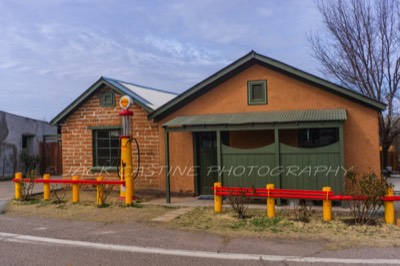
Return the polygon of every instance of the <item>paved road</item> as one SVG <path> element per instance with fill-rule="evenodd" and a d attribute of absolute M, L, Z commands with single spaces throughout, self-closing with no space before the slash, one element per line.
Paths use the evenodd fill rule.
<path fill-rule="evenodd" d="M 110 224 L 32 217 L 17 217 L 5 215 L 0 215 L 0 265 L 154 265 L 233 265 L 298 265 L 341 265 L 345 264 L 358 265 L 400 265 L 400 253 L 398 248 L 373 248 L 351 249 L 331 251 L 327 249 L 326 243 L 319 241 L 264 240 L 257 238 L 230 238 L 204 233 L 177 231 L 139 224 L 132 225 L 120 224 Z"/>

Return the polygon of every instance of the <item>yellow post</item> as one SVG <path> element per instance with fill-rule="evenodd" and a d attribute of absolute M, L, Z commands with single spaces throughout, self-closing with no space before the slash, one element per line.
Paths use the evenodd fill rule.
<path fill-rule="evenodd" d="M 125 180 L 125 192 L 121 188 L 120 194 L 121 198 L 125 196 L 125 199 L 126 205 L 131 205 L 132 203 L 133 198 L 135 197 L 134 190 L 133 170 L 132 167 L 132 148 L 131 141 L 129 137 L 122 137 L 121 140 L 121 163 L 122 179 Z"/>
<path fill-rule="evenodd" d="M 214 185 L 214 209 L 216 213 L 221 213 L 222 211 L 222 196 L 218 195 L 216 195 L 216 192 L 217 188 L 222 187 L 222 183 L 220 182 L 215 182 Z"/>
<path fill-rule="evenodd" d="M 331 187 L 323 187 L 323 189 L 322 190 L 327 193 L 326 195 L 326 199 L 324 200 L 323 201 L 323 221 L 327 222 L 332 220 L 332 201 L 330 200 L 328 200 L 328 194 L 331 190 Z"/>
<path fill-rule="evenodd" d="M 46 200 L 50 200 L 50 183 L 44 183 L 43 188 L 43 198 L 46 202 Z M 50 174 L 46 174 L 48 173 L 44 174 L 43 179 L 46 180 L 50 180 Z"/>
<path fill-rule="evenodd" d="M 103 204 L 104 189 L 104 185 L 102 184 L 98 184 L 97 187 L 97 204 L 98 206 L 102 206 Z M 99 176 L 95 179 L 98 181 L 102 181 L 103 179 L 103 177 L 101 176 Z"/>
<path fill-rule="evenodd" d="M 385 217 L 385 222 L 388 224 L 395 224 L 394 205 L 394 201 L 384 201 Z M 392 187 L 389 187 L 387 191 L 386 197 L 387 196 L 394 196 L 394 191 Z"/>
<path fill-rule="evenodd" d="M 266 199 L 267 207 L 267 216 L 268 218 L 272 218 L 275 217 L 275 198 L 269 196 L 269 192 L 268 191 L 267 201 Z M 274 189 L 274 184 L 267 184 L 266 187 L 267 191 L 269 189 Z"/>
<path fill-rule="evenodd" d="M 15 199 L 18 200 L 22 199 L 22 186 L 21 181 L 22 183 L 22 174 L 21 172 L 17 172 L 15 175 L 15 179 L 17 179 L 21 180 L 20 182 L 15 182 Z"/>
<path fill-rule="evenodd" d="M 78 203 L 79 201 L 79 193 L 80 185 L 78 184 L 72 184 L 72 202 L 74 203 Z M 74 176 L 73 175 L 72 180 L 79 180 L 79 177 L 78 176 Z"/>

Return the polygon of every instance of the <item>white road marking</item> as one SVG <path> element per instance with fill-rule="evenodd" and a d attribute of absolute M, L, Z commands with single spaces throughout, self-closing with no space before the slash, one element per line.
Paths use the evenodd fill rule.
<path fill-rule="evenodd" d="M 279 256 L 273 255 L 251 254 L 229 253 L 223 253 L 203 251 L 158 248 L 152 247 L 130 246 L 109 244 L 61 239 L 7 233 L 0 232 L 0 241 L 7 242 L 39 243 L 48 244 L 53 244 L 86 248 L 104 250 L 109 250 L 126 252 L 165 255 L 192 257 L 217 259 L 236 260 L 257 260 L 283 262 L 298 262 L 321 263 L 357 264 L 371 264 L 375 265 L 388 264 L 400 265 L 400 259 L 354 259 L 332 258 L 309 257 L 293 256 Z"/>
<path fill-rule="evenodd" d="M 40 230 L 38 231 L 43 230 L 47 230 L 47 227 L 39 227 L 32 229 L 35 230 Z"/>

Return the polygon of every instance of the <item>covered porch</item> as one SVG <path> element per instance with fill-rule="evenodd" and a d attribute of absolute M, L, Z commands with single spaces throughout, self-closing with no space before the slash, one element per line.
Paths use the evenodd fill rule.
<path fill-rule="evenodd" d="M 313 189 L 320 190 L 324 186 L 330 186 L 337 194 L 344 191 L 344 140 L 343 127 L 347 117 L 345 109 L 323 109 L 321 110 L 299 110 L 247 113 L 217 114 L 182 116 L 174 118 L 163 125 L 165 136 L 166 186 L 166 200 L 170 203 L 170 157 L 169 136 L 175 132 L 190 132 L 193 137 L 193 147 L 186 147 L 186 152 L 192 148 L 196 172 L 194 176 L 194 190 L 197 195 L 211 194 L 213 183 L 219 181 L 225 186 L 254 187 L 264 187 L 269 183 L 274 183 L 276 188 L 295 189 Z"/>

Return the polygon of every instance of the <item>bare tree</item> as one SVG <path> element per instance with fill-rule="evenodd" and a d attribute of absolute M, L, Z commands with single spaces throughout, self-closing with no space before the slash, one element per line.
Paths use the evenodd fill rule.
<path fill-rule="evenodd" d="M 383 148 L 384 166 L 387 161 L 387 151 L 396 136 L 400 134 L 398 110 L 400 75 L 400 0 L 376 0 L 372 2 L 367 0 L 318 0 L 316 4 L 323 18 L 323 30 L 307 36 L 312 48 L 312 55 L 321 63 L 321 71 L 329 77 L 334 79 L 343 85 L 359 92 L 364 95 L 387 104 L 387 110 L 379 115 L 379 124 L 380 142 Z"/>

